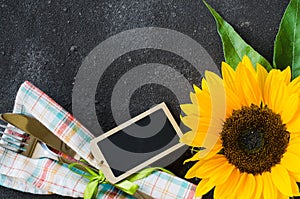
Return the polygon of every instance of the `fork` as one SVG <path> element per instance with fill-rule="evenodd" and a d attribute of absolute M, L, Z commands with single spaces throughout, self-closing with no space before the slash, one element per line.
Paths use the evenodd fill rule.
<path fill-rule="evenodd" d="M 0 124 L 0 129 L 6 129 L 3 131 L 0 130 L 0 135 L 3 134 L 0 138 L 0 146 L 7 149 L 12 151 L 23 155 L 27 157 L 36 159 L 41 158 L 49 158 L 53 160 L 60 161 L 58 162 L 69 164 L 75 162 L 81 163 L 82 165 L 86 163 L 79 161 L 80 157 L 76 156 L 77 157 L 72 157 L 47 145 L 47 144 L 41 141 L 37 138 L 32 135 L 27 133 L 16 127 L 10 124 L 6 125 Z M 87 165 L 92 169 L 95 170 L 91 165 Z"/>
<path fill-rule="evenodd" d="M 0 131 L 1 136 L 0 139 L 0 146 L 1 146 L 7 149 L 31 158 L 49 158 L 60 162 L 69 164 L 75 162 L 79 162 L 79 161 L 67 155 L 62 152 L 55 149 L 50 150 L 50 149 L 46 144 L 30 134 L 25 132 L 18 128 L 10 124 L 7 125 L 7 126 L 0 124 L 0 128 L 5 129 L 4 131 Z M 138 199 L 152 199 L 154 198 L 138 190 L 132 195 Z M 85 165 L 95 171 L 99 171 L 88 164 Z M 0 117 L 4 122 L 3 118 L 0 113 Z M 85 164 L 84 162 L 80 162 L 81 164 Z"/>
<path fill-rule="evenodd" d="M 0 141 L 0 146 L 7 149 L 31 158 L 49 158 L 53 160 L 59 161 L 59 155 L 58 155 L 49 149 L 45 143 L 39 141 L 34 137 L 17 128 L 13 126 L 11 126 L 0 124 L 0 129 L 5 129 L 0 131 L 1 136 Z"/>
<path fill-rule="evenodd" d="M 46 127 L 38 120 L 32 117 L 26 115 L 15 113 L 2 113 L 0 116 L 0 120 L 8 124 L 8 126 L 1 126 L 7 129 L 2 133 L 7 133 L 2 136 L 2 146 L 9 149 L 31 158 L 38 158 L 39 151 L 46 151 L 47 158 L 49 153 L 53 155 L 50 155 L 51 159 L 57 160 L 57 158 L 60 162 L 69 164 L 80 160 L 80 156 L 65 143 L 61 140 Z M 12 138 L 11 135 L 16 136 Z M 42 155 L 45 155 L 43 152 Z"/>

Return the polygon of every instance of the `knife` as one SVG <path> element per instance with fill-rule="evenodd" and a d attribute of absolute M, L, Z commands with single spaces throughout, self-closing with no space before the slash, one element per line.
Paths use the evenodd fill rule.
<path fill-rule="evenodd" d="M 56 150 L 61 152 L 72 158 L 79 159 L 79 158 L 75 156 L 78 156 L 75 151 L 74 151 L 47 128 L 39 121 L 36 119 L 32 117 L 23 114 L 11 113 L 2 113 L 4 114 L 0 114 L 0 119 L 8 123 L 29 134 L 33 136 L 39 140 L 45 143 L 49 146 Z M 70 163 L 71 162 L 69 159 L 62 157 L 62 161 L 66 163 Z"/>
<path fill-rule="evenodd" d="M 2 113 L 4 114 L 0 114 L 0 119 L 12 125 L 29 134 L 33 136 L 39 140 L 45 143 L 56 150 L 60 151 L 69 156 L 74 158 L 75 155 L 76 157 L 76 152 L 74 151 L 69 147 L 61 140 L 41 123 L 41 122 L 34 118 L 23 114 L 11 113 Z M 136 198 L 139 199 L 153 199 L 153 197 L 138 190 L 132 195 Z M 65 163 L 69 164 L 75 162 L 70 160 L 69 159 L 60 157 L 60 160 Z"/>

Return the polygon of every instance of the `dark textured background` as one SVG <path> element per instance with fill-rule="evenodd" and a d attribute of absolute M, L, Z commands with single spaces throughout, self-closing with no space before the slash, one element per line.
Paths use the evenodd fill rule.
<path fill-rule="evenodd" d="M 135 28 L 153 26 L 174 29 L 187 35 L 200 43 L 208 52 L 218 66 L 223 59 L 222 47 L 213 18 L 200 0 L 150 0 L 146 1 L 126 0 L 119 1 L 115 0 L 97 1 L 88 0 L 66 1 L 42 0 L 38 1 L 32 0 L 15 1 L 9 0 L 0 0 L 0 100 L 0 112 L 12 112 L 15 95 L 20 84 L 28 80 L 44 91 L 71 113 L 72 90 L 75 76 L 83 60 L 92 49 L 107 38 L 122 31 Z M 280 1 L 262 0 L 247 1 L 243 0 L 207 0 L 237 31 L 251 45 L 271 62 L 273 51 L 273 44 L 280 20 L 289 0 Z M 143 92 L 150 94 L 139 98 L 135 96 L 131 103 L 131 111 L 133 115 L 142 111 L 157 99 L 158 101 L 165 100 L 174 113 L 178 109 L 177 100 L 160 86 L 154 85 L 150 88 L 144 88 Z M 56 195 L 48 196 L 41 196 L 24 193 L 0 187 L 0 198 L 64 198 Z M 159 53 L 149 50 L 144 50 L 128 56 L 143 57 L 145 63 L 154 56 L 164 61 L 164 56 L 176 62 L 176 58 L 166 52 Z M 119 60 L 119 64 L 127 64 L 125 60 Z M 111 79 L 106 79 L 108 86 Z M 156 91 L 149 93 L 152 88 Z M 119 71 L 113 71 L 118 75 Z M 198 79 L 192 80 L 197 83 Z"/>

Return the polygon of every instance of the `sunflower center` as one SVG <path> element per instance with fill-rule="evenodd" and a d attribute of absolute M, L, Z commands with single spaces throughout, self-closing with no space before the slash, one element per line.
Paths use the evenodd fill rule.
<path fill-rule="evenodd" d="M 279 163 L 288 146 L 290 133 L 286 130 L 286 126 L 282 123 L 281 116 L 275 113 L 266 106 L 264 107 L 260 107 L 252 104 L 250 107 L 243 107 L 239 110 L 234 110 L 232 114 L 225 122 L 221 133 L 221 137 L 223 148 L 222 152 L 231 164 L 235 165 L 241 172 L 251 173 L 255 175 L 271 170 L 271 167 Z"/>
<path fill-rule="evenodd" d="M 253 129 L 249 128 L 251 129 L 246 129 L 242 131 L 238 137 L 238 140 L 240 148 L 248 154 L 254 154 L 260 151 L 264 145 L 264 143 L 263 132 L 262 132 L 257 129 Z"/>

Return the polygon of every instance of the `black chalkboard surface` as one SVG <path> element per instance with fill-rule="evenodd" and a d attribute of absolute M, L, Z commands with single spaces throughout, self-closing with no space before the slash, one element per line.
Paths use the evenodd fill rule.
<path fill-rule="evenodd" d="M 105 174 L 106 178 L 112 183 L 116 183 L 154 163 L 164 158 L 177 150 L 183 151 L 180 155 L 185 152 L 186 148 L 179 140 L 182 135 L 182 132 L 164 102 L 139 115 L 92 140 L 91 143 L 91 149 L 93 156 L 101 162 L 100 167 L 101 171 Z M 176 157 L 172 159 L 168 158 L 168 162 L 158 166 L 164 167 L 176 160 L 178 158 Z"/>
<path fill-rule="evenodd" d="M 89 101 L 73 101 L 73 94 L 74 84 L 78 85 L 75 78 L 84 61 L 91 51 L 106 40 L 124 31 L 138 28 L 153 27 L 158 27 L 179 32 L 199 43 L 207 52 L 217 67 L 224 60 L 222 48 L 213 18 L 201 0 L 166 0 L 162 1 L 152 0 L 143 1 L 133 0 L 103 0 L 99 1 L 85 0 L 71 0 L 66 2 L 49 0 L 26 0 L 22 1 L 10 0 L 0 0 L 0 109 L 2 113 L 12 111 L 15 95 L 20 85 L 27 79 L 45 92 L 70 112 L 74 112 L 72 106 L 93 104 L 98 124 L 101 128 L 101 133 L 109 130 L 150 108 L 154 105 L 164 101 L 170 109 L 178 124 L 180 123 L 180 102 L 177 98 L 181 90 L 188 91 L 179 84 L 175 85 L 181 73 L 189 84 L 199 84 L 203 75 L 194 68 L 203 66 L 195 66 L 178 54 L 160 49 L 147 48 L 135 49 L 120 56 L 109 65 L 99 78 L 95 93 Z M 252 47 L 272 62 L 273 48 L 273 42 L 283 13 L 289 1 L 256 0 L 252 1 L 226 0 L 207 0 L 207 2 L 221 14 Z M 161 70 L 158 65 L 151 73 L 141 72 L 135 76 L 139 77 L 147 74 L 148 78 L 158 81 L 142 85 L 132 93 L 131 97 L 124 103 L 127 107 L 111 107 L 111 101 L 115 85 L 120 81 L 130 83 L 130 79 L 122 78 L 124 74 L 137 66 L 145 64 L 157 64 L 168 65 L 169 69 L 165 68 Z M 0 187 L 0 198 L 65 198 L 57 195 L 47 196 L 41 196 L 24 193 Z M 187 152 L 167 168 L 182 178 L 190 165 L 188 164 L 182 165 L 183 161 L 191 156 Z M 179 40 L 174 42 L 180 51 L 184 45 Z M 218 72 L 218 68 L 207 65 L 213 72 Z M 83 125 L 93 127 L 90 121 L 85 121 Z M 107 51 L 107 56 L 112 55 L 115 51 Z M 173 93 L 174 87 L 178 88 L 177 92 Z M 100 132 L 93 131 L 98 137 Z M 80 112 L 74 116 L 80 118 Z M 151 44 L 151 40 L 144 40 L 147 42 Z M 199 182 L 193 178 L 194 183 Z M 117 123 L 114 118 L 118 118 Z"/>

